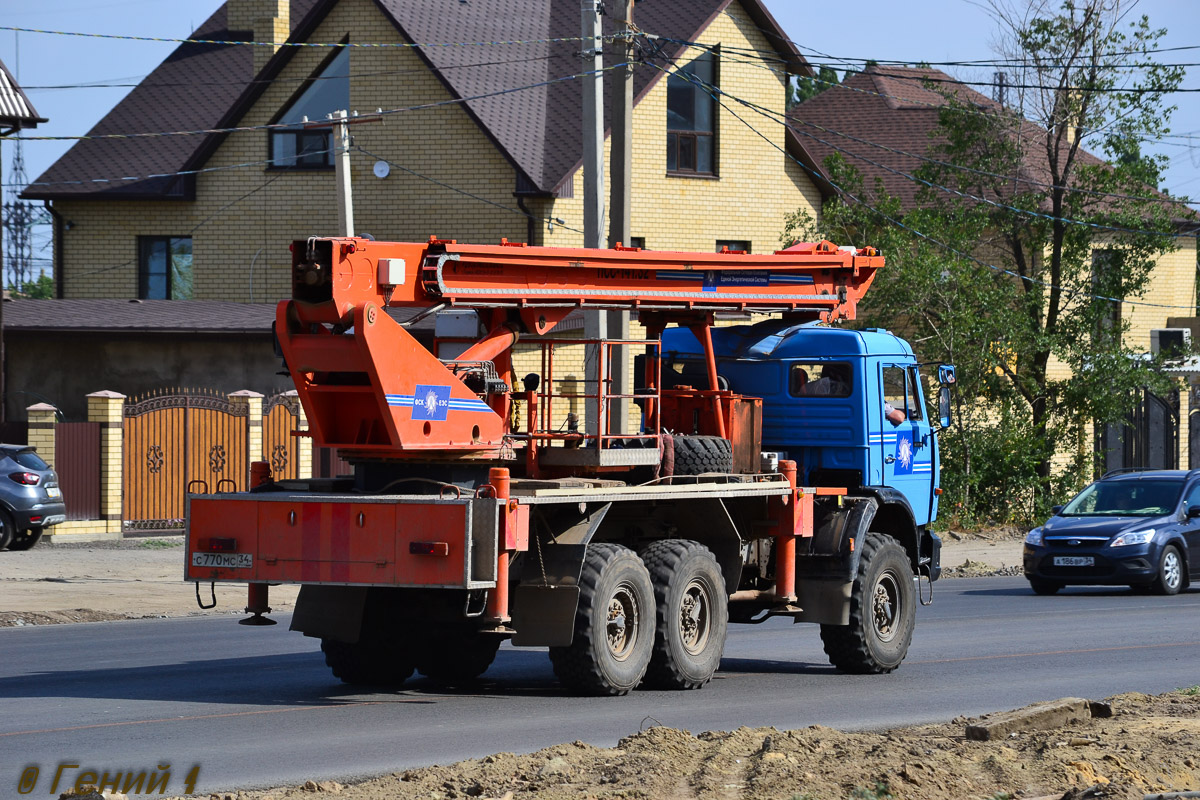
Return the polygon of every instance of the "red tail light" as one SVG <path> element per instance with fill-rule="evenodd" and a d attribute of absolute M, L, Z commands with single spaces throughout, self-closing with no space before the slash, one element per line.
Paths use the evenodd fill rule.
<path fill-rule="evenodd" d="M 235 538 L 206 538 L 199 541 L 200 549 L 215 552 L 235 552 L 237 543 Z"/>
<path fill-rule="evenodd" d="M 19 484 L 31 486 L 37 486 L 40 482 L 40 476 L 34 473 L 26 472 L 16 472 L 9 475 L 9 478 Z"/>

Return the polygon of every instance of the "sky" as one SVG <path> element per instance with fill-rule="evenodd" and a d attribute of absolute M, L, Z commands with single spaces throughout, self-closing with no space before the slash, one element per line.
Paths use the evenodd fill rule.
<path fill-rule="evenodd" d="M 876 0 L 819 3 L 802 0 L 765 0 L 767 7 L 812 63 L 830 63 L 823 57 L 928 62 L 966 61 L 992 58 L 996 29 L 983 0 L 921 0 L 917 3 Z M 40 116 L 50 119 L 34 132 L 45 135 L 79 135 L 84 134 L 128 92 L 130 87 L 57 89 L 40 87 L 101 83 L 130 85 L 146 75 L 178 45 L 171 43 L 134 41 L 0 31 L 0 58 L 17 77 Z M 0 0 L 0 25 L 47 30 L 185 39 L 223 0 Z M 1171 158 L 1163 186 L 1173 194 L 1200 196 L 1200 66 L 1189 68 L 1183 86 L 1197 91 L 1175 95 L 1176 110 L 1171 123 L 1172 133 L 1195 136 L 1150 148 Z M 1200 0 L 1140 0 L 1135 11 L 1149 16 L 1152 25 L 1168 29 L 1161 47 L 1200 46 Z M 32 182 L 70 147 L 70 141 L 28 141 L 23 146 L 26 176 Z M 35 236 L 35 259 L 48 269 L 50 262 L 49 228 L 43 225 Z M 0 151 L 3 160 L 4 200 L 10 200 L 13 144 L 5 141 Z M 992 69 L 946 67 L 947 71 L 959 79 L 991 81 Z M 1163 54 L 1164 63 L 1200 63 L 1200 49 Z"/>

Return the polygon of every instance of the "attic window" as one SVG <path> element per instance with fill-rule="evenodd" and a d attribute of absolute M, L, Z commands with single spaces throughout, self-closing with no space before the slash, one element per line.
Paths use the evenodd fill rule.
<path fill-rule="evenodd" d="M 295 124 L 292 128 L 272 130 L 269 136 L 271 162 L 273 167 L 296 168 L 328 168 L 333 166 L 332 134 L 330 129 L 305 129 L 302 120 L 307 117 L 310 122 L 323 121 L 329 113 L 350 108 L 349 48 L 340 48 L 334 57 L 318 72 L 286 110 L 276 120 L 277 124 Z"/>
<path fill-rule="evenodd" d="M 667 80 L 667 169 L 668 173 L 716 174 L 716 101 L 712 93 L 716 86 L 716 58 L 710 51 L 681 67 Z"/>

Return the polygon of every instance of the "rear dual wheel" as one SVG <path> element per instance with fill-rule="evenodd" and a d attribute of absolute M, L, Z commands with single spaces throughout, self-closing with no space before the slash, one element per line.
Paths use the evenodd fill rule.
<path fill-rule="evenodd" d="M 728 627 L 728 604 L 724 580 L 716 560 L 707 547 L 691 540 L 663 540 L 653 544 L 641 554 L 650 573 L 656 600 L 656 633 L 653 653 L 646 677 L 646 684 L 655 688 L 678 689 L 696 689 L 708 682 L 719 666 Z"/>

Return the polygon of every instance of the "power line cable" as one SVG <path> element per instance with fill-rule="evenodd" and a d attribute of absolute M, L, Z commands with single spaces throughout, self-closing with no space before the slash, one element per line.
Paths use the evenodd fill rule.
<path fill-rule="evenodd" d="M 345 48 L 436 48 L 486 46 L 548 44 L 585 41 L 584 37 L 559 37 L 538 39 L 447 42 L 321 42 L 229 40 L 202 38 L 183 38 L 157 37 L 65 31 L 9 26 L 0 26 L 0 31 L 116 40 L 225 46 L 234 45 L 245 45 L 277 48 L 284 47 Z M 614 33 L 601 38 L 612 41 Z M 594 41 L 593 37 L 586 37 L 586 41 Z"/>
<path fill-rule="evenodd" d="M 21 135 L 6 138 L 16 141 L 67 141 L 117 139 L 131 139 L 220 134 L 265 130 L 275 130 L 294 129 L 302 123 L 273 123 L 260 125 L 175 131 L 74 135 Z M 372 112 L 357 118 L 385 117 L 390 115 L 465 103 L 553 85 L 618 69 L 624 68 L 628 64 L 620 63 L 589 71 L 559 77 L 518 87 L 502 89 L 476 95 L 426 103 L 411 106 Z"/>
<path fill-rule="evenodd" d="M 1083 296 L 1098 300 L 1158 308 L 1195 310 L 1195 306 L 1185 306 L 1153 303 L 1074 292 L 1069 289 L 986 262 L 975 256 L 957 249 L 896 219 L 867 203 L 848 190 L 838 185 L 790 154 L 728 106 L 715 94 L 708 92 L 716 102 L 749 129 L 808 173 L 823 180 L 844 196 L 875 214 L 880 218 L 940 248 L 995 272 L 1009 276 L 1025 282 L 1065 292 L 1070 296 Z M 690 74 L 674 70 L 668 70 L 656 64 L 649 65 L 669 75 L 675 74 L 699 86 Z"/>

